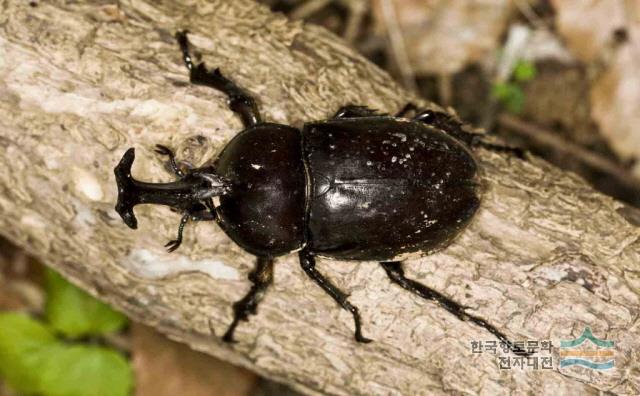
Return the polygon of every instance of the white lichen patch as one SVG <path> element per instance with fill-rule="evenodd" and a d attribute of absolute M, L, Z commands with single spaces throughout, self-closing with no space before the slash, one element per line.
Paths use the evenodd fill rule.
<path fill-rule="evenodd" d="M 42 229 L 46 228 L 46 223 L 44 219 L 39 215 L 35 213 L 24 214 L 20 219 L 20 223 L 28 227 L 36 229 Z"/>
<path fill-rule="evenodd" d="M 555 247 L 552 241 L 542 238 L 537 234 L 519 226 L 512 219 L 500 217 L 487 210 L 480 210 L 476 216 L 476 221 L 480 228 L 481 232 L 485 238 L 490 238 L 501 244 L 505 249 L 519 252 L 521 254 L 537 258 L 549 255 Z M 524 245 L 528 249 L 521 249 Z"/>
<path fill-rule="evenodd" d="M 104 194 L 101 186 L 95 175 L 83 169 L 76 167 L 74 167 L 71 174 L 75 191 L 92 201 L 102 201 Z"/>
<path fill-rule="evenodd" d="M 559 267 L 553 267 L 543 266 L 536 271 L 539 277 L 555 283 L 561 281 L 567 277 L 567 273 L 566 269 Z"/>
<path fill-rule="evenodd" d="M 153 99 L 148 100 L 140 101 L 132 108 L 131 114 L 133 116 L 148 118 L 153 118 L 157 117 L 159 112 L 164 110 L 164 106 L 162 106 L 162 103 Z"/>
<path fill-rule="evenodd" d="M 270 112 L 271 117 L 274 121 L 279 122 L 286 123 L 287 118 L 287 114 L 286 113 L 283 109 L 279 108 L 272 108 Z"/>
<path fill-rule="evenodd" d="M 60 168 L 60 163 L 56 158 L 48 157 L 45 156 L 44 159 L 45 166 L 50 170 L 55 170 Z"/>
<path fill-rule="evenodd" d="M 231 267 L 220 261 L 211 259 L 192 260 L 185 256 L 173 254 L 160 254 L 144 249 L 134 249 L 120 264 L 131 271 L 139 277 L 151 279 L 158 279 L 168 277 L 186 272 L 199 272 L 204 273 L 215 279 L 237 280 L 240 279 L 240 274 L 235 268 Z"/>
<path fill-rule="evenodd" d="M 72 203 L 76 212 L 76 215 L 73 220 L 73 224 L 79 227 L 85 227 L 94 225 L 96 222 L 95 216 L 93 214 L 90 208 L 83 204 L 78 201 L 74 200 Z"/>
<path fill-rule="evenodd" d="M 101 96 L 99 90 L 90 88 L 78 87 L 73 91 L 67 92 L 64 87 L 56 86 L 57 81 L 50 81 L 50 86 L 44 91 L 40 85 L 27 83 L 22 76 L 17 76 L 15 80 L 10 80 L 7 85 L 15 93 L 20 97 L 20 106 L 24 109 L 30 109 L 36 106 L 47 113 L 56 114 L 72 114 L 82 117 L 89 117 L 101 114 L 121 113 L 154 121 L 159 124 L 166 124 L 181 119 L 188 118 L 184 111 L 184 106 L 180 106 L 173 103 L 166 103 L 153 99 L 142 100 L 134 99 L 123 99 L 107 100 Z"/>
<path fill-rule="evenodd" d="M 131 116 L 143 118 L 152 120 L 158 124 L 169 124 L 176 121 L 188 118 L 192 120 L 189 116 L 193 113 L 189 109 L 182 106 L 175 106 L 171 104 L 152 99 L 138 101 L 137 103 L 132 103 Z"/>

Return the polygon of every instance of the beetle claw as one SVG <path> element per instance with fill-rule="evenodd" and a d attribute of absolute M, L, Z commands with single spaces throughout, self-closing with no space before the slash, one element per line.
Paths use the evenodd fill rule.
<path fill-rule="evenodd" d="M 172 156 L 173 154 L 172 150 L 165 146 L 164 145 L 156 144 L 155 149 L 154 151 L 159 154 L 161 155 Z"/>
<path fill-rule="evenodd" d="M 231 324 L 223 336 L 222 339 L 224 342 L 233 344 L 237 342 L 233 337 L 233 335 L 238 324 L 238 319 L 234 318 L 233 322 Z"/>
<path fill-rule="evenodd" d="M 180 246 L 182 241 L 180 240 L 172 240 L 165 244 L 165 247 L 169 249 L 166 250 L 170 253 L 174 251 Z"/>
<path fill-rule="evenodd" d="M 232 337 L 234 336 L 225 334 L 222 338 L 222 340 L 226 343 L 232 344 L 236 344 L 238 342 Z"/>
<path fill-rule="evenodd" d="M 374 340 L 365 337 L 360 334 L 356 333 L 356 335 L 355 337 L 357 342 L 364 343 L 369 343 L 373 341 Z"/>

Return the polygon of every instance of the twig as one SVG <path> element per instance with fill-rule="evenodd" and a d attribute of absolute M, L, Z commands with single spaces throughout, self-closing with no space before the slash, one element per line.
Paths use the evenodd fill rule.
<path fill-rule="evenodd" d="M 390 49 L 392 53 L 392 58 L 394 59 L 402 78 L 403 85 L 411 91 L 416 92 L 417 88 L 414 72 L 407 54 L 405 43 L 398 21 L 396 13 L 395 6 L 391 0 L 380 0 L 381 7 L 383 14 L 384 22 L 389 35 L 389 39 Z"/>
<path fill-rule="evenodd" d="M 526 137 L 539 145 L 550 147 L 554 150 L 561 153 L 565 153 L 594 169 L 607 174 L 614 178 L 621 184 L 628 188 L 634 189 L 640 192 L 640 180 L 637 178 L 626 169 L 606 158 L 558 136 L 558 134 L 536 125 L 522 120 L 510 114 L 504 113 L 498 116 L 498 121 L 500 125 L 518 134 Z"/>
<path fill-rule="evenodd" d="M 312 15 L 316 12 L 325 7 L 332 1 L 330 0 L 309 0 L 307 1 L 303 1 L 301 5 L 295 8 L 290 14 L 291 17 L 295 19 L 305 19 Z"/>
<path fill-rule="evenodd" d="M 354 43 L 359 33 L 362 26 L 362 22 L 367 11 L 367 7 L 369 4 L 369 0 L 344 0 L 342 1 L 348 9 L 349 13 L 345 29 L 342 36 L 350 43 Z"/>
<path fill-rule="evenodd" d="M 528 0 L 514 0 L 515 5 L 522 14 L 527 20 L 530 23 L 537 28 L 542 29 L 548 29 L 548 27 L 542 19 L 540 18 L 532 7 Z"/>

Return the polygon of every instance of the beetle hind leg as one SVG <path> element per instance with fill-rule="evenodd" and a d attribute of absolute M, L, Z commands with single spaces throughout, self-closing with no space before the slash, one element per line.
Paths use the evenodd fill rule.
<path fill-rule="evenodd" d="M 405 277 L 401 262 L 380 262 L 381 265 L 393 283 L 397 284 L 403 288 L 421 297 L 435 302 L 461 320 L 471 322 L 487 330 L 507 346 L 517 355 L 522 356 L 530 356 L 530 353 L 517 346 L 513 343 L 501 332 L 485 320 L 466 313 L 465 308 L 459 304 L 440 293 L 418 282 Z"/>
<path fill-rule="evenodd" d="M 230 109 L 241 116 L 243 123 L 246 127 L 260 123 L 261 119 L 255 100 L 249 94 L 239 87 L 232 81 L 223 76 L 218 68 L 212 70 L 208 70 L 204 62 L 194 65 L 192 57 L 190 53 L 187 31 L 180 31 L 176 33 L 176 37 L 181 49 L 184 63 L 190 72 L 190 81 L 194 84 L 207 86 L 225 93 L 229 98 L 229 105 Z"/>
<path fill-rule="evenodd" d="M 367 343 L 373 341 L 362 335 L 361 324 L 361 320 L 358 308 L 352 305 L 347 299 L 348 295 L 339 289 L 328 279 L 319 272 L 315 267 L 315 259 L 311 253 L 306 249 L 303 249 L 299 254 L 301 265 L 306 274 L 328 294 L 344 309 L 352 313 L 355 324 L 355 338 L 358 342 Z"/>
<path fill-rule="evenodd" d="M 247 321 L 250 314 L 256 315 L 257 311 L 257 306 L 262 299 L 268 287 L 272 284 L 273 278 L 273 268 L 274 260 L 269 257 L 258 257 L 255 270 L 250 273 L 248 277 L 253 284 L 249 292 L 240 300 L 233 304 L 234 319 L 223 336 L 223 341 L 228 342 L 234 342 L 233 336 L 236 328 L 240 321 Z"/>
<path fill-rule="evenodd" d="M 459 121 L 453 116 L 444 112 L 427 109 L 419 111 L 413 119 L 442 130 L 455 138 L 465 143 L 470 147 L 481 147 L 491 151 L 513 155 L 521 159 L 525 159 L 525 151 L 521 148 L 492 143 L 485 141 L 486 135 L 482 133 L 476 133 L 467 131 L 463 129 L 463 123 Z M 411 103 L 404 108 L 410 107 L 410 110 L 418 111 Z"/>

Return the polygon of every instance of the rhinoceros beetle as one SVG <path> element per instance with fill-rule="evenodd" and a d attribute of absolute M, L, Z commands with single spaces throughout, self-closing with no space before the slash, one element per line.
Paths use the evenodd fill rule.
<path fill-rule="evenodd" d="M 116 209 L 130 229 L 138 226 L 132 208 L 138 204 L 165 204 L 183 213 L 176 238 L 166 245 L 171 252 L 180 246 L 184 228 L 189 220 L 214 220 L 234 242 L 257 258 L 255 270 L 248 276 L 253 285 L 247 295 L 233 305 L 234 318 L 222 339 L 231 343 L 236 326 L 256 312 L 257 306 L 273 279 L 274 258 L 297 251 L 303 271 L 342 307 L 352 313 L 355 323 L 355 339 L 360 342 L 371 342 L 362 335 L 359 310 L 348 301 L 347 295 L 316 269 L 316 256 L 345 260 L 378 261 L 394 283 L 421 297 L 435 302 L 462 320 L 469 321 L 485 328 L 517 354 L 526 354 L 491 324 L 466 312 L 462 306 L 429 287 L 405 277 L 401 261 L 412 253 L 426 254 L 444 248 L 465 228 L 480 205 L 478 165 L 470 148 L 477 146 L 520 154 L 518 150 L 485 142 L 480 134 L 469 132 L 452 116 L 439 111 L 418 109 L 411 103 L 394 116 L 381 114 L 362 106 L 344 106 L 331 119 L 306 123 L 301 129 L 263 121 L 253 98 L 221 73 L 219 69 L 209 70 L 204 63 L 193 64 L 186 32 L 176 33 L 191 83 L 215 88 L 228 96 L 230 109 L 240 116 L 245 128 L 229 142 L 216 159 L 198 168 L 182 170 L 169 147 L 158 145 L 155 151 L 167 157 L 178 181 L 158 184 L 137 181 L 130 175 L 135 151 L 130 147 L 114 170 L 119 192 Z M 417 115 L 405 118 L 410 111 Z"/>

